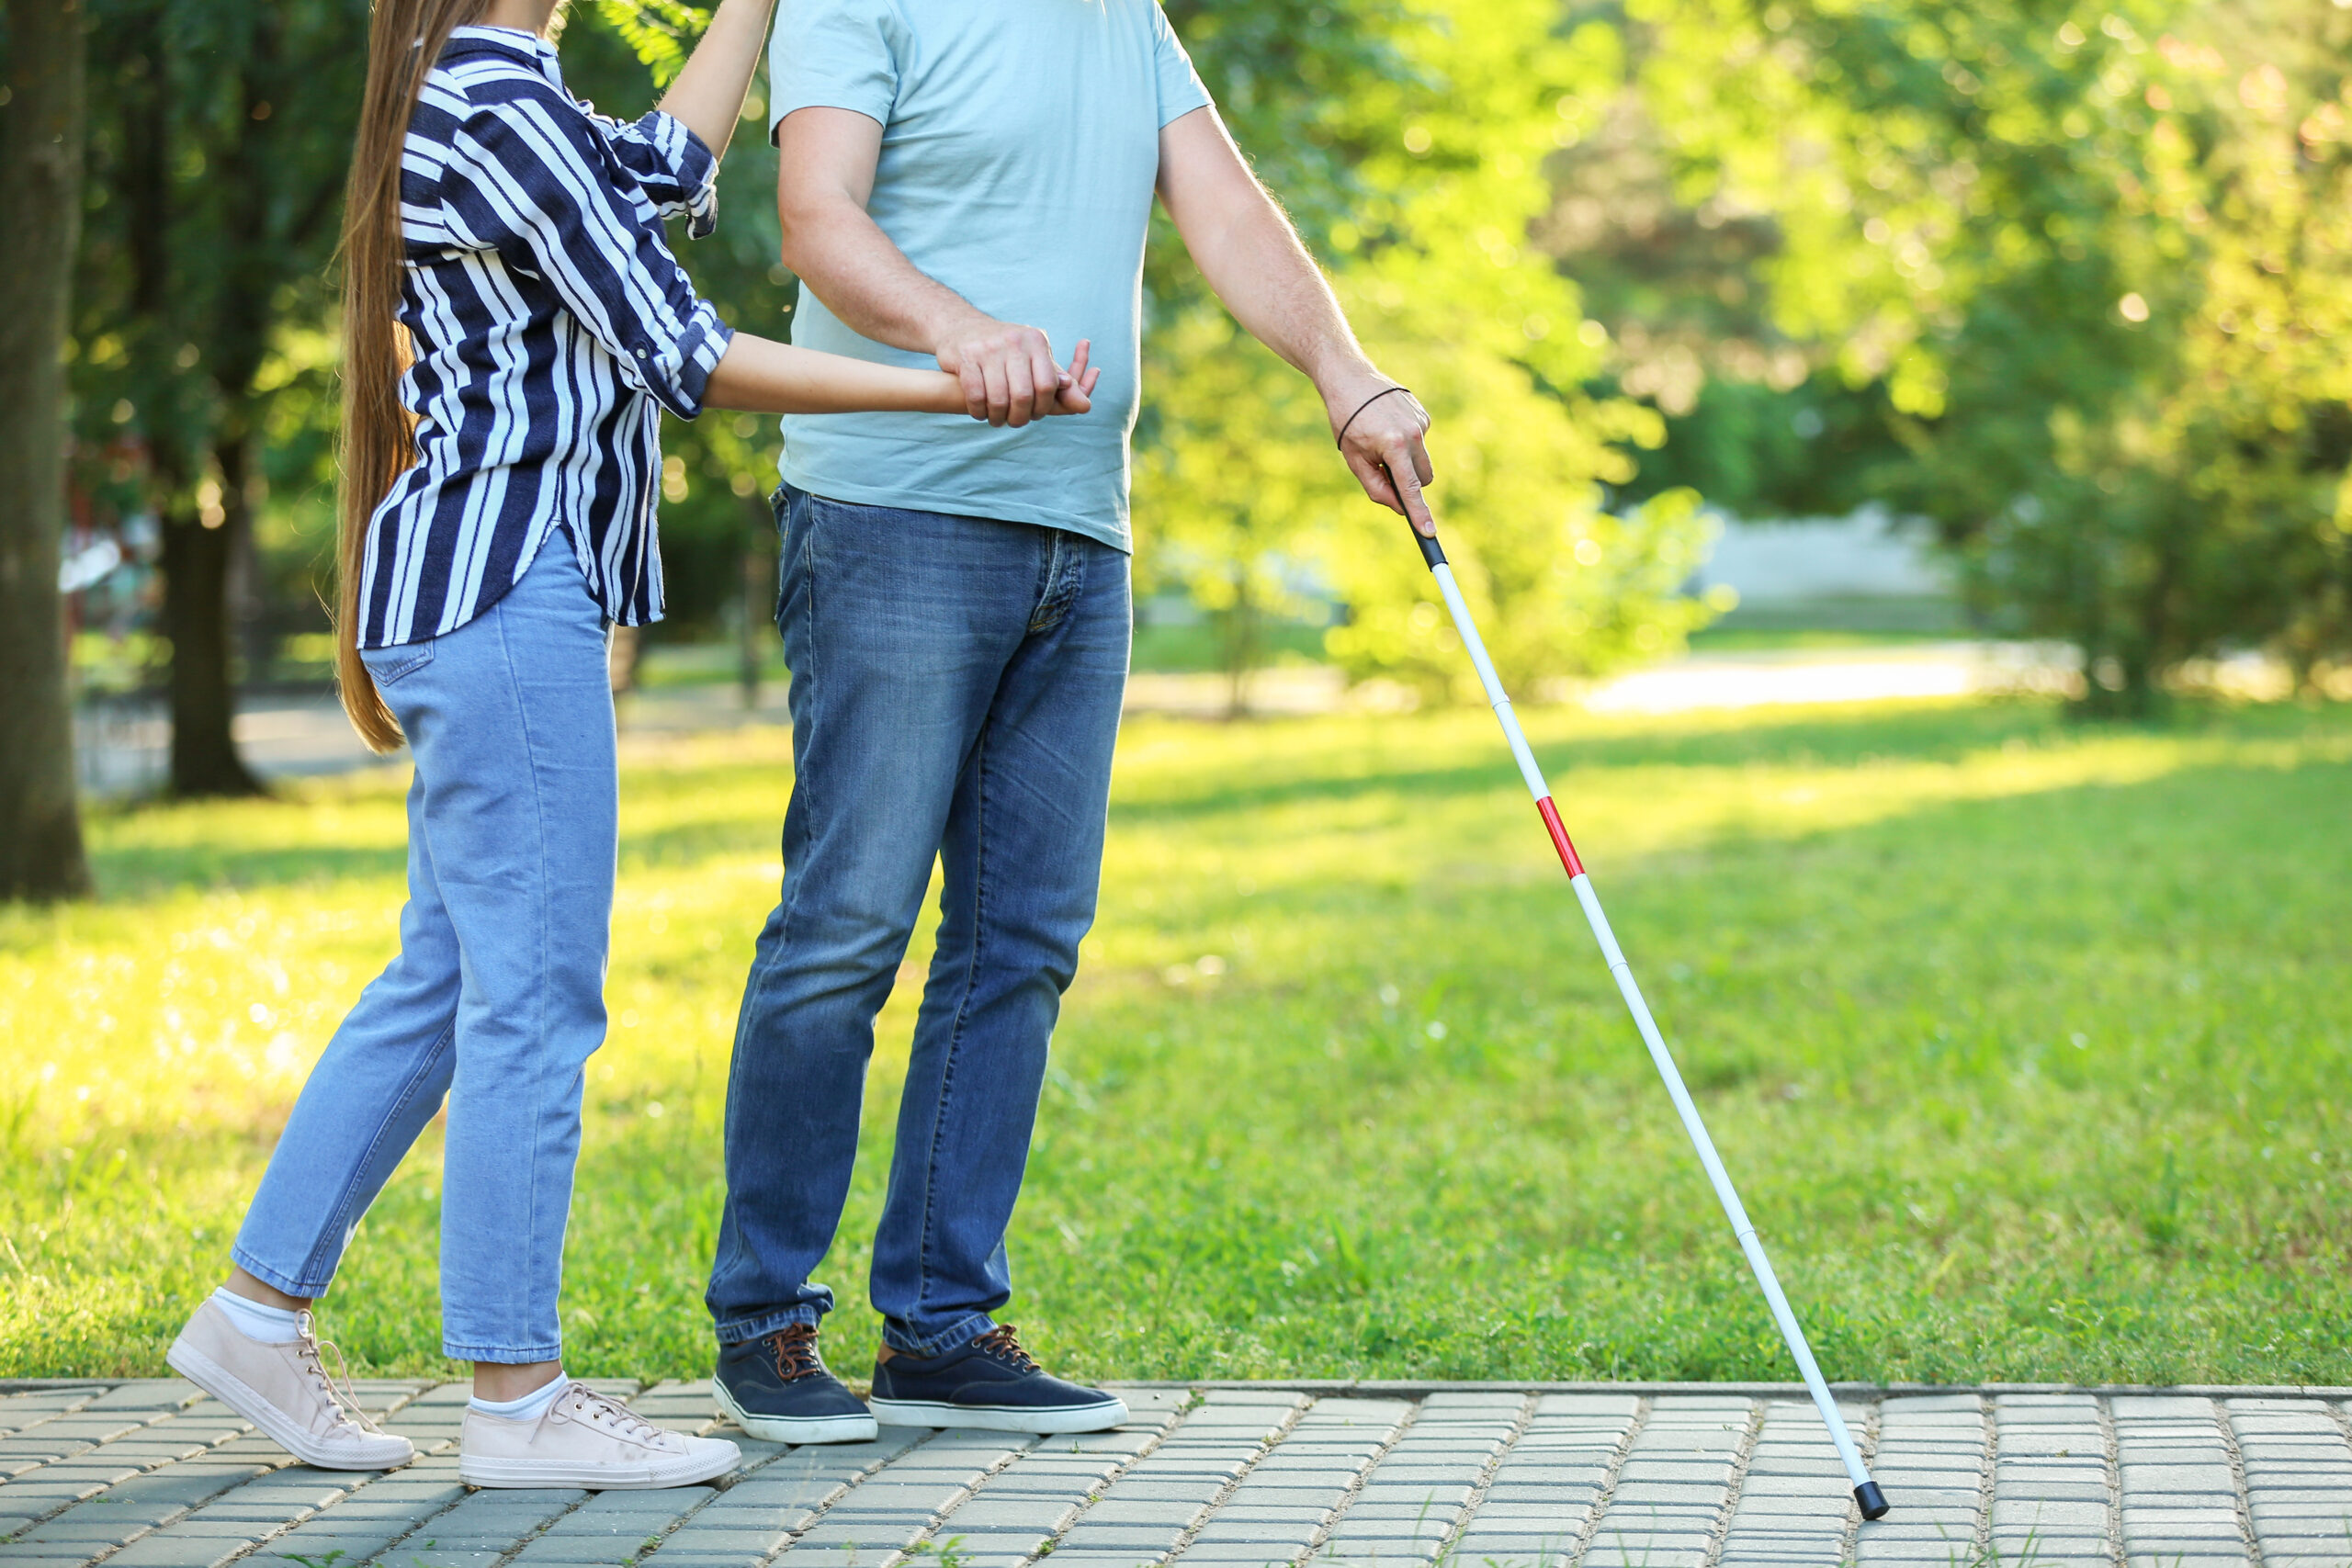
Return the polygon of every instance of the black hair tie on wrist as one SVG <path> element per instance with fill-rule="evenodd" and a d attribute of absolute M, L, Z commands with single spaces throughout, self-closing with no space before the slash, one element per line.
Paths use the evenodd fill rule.
<path fill-rule="evenodd" d="M 1365 400 L 1342 425 L 1334 447 L 1343 451 L 1345 436 L 1357 418 L 1374 402 L 1394 393 L 1404 392 L 1409 399 L 1412 395 L 1407 387 L 1400 384 L 1386 388 Z"/>

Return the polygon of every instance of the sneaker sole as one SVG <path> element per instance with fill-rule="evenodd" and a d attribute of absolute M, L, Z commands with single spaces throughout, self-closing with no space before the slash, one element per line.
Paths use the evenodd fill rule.
<path fill-rule="evenodd" d="M 723 1382 L 714 1377 L 713 1387 L 719 1414 L 732 1419 L 747 1435 L 760 1439 L 797 1445 L 834 1444 L 874 1440 L 877 1435 L 877 1422 L 872 1414 L 814 1417 L 758 1416 L 746 1411 L 731 1396 Z"/>
<path fill-rule="evenodd" d="M 405 1456 L 380 1461 L 356 1461 L 349 1453 L 329 1449 L 296 1427 L 274 1405 L 241 1380 L 181 1339 L 175 1341 L 166 1353 L 167 1367 L 255 1425 L 268 1438 L 310 1466 L 353 1472 L 394 1470 L 413 1461 L 416 1452 L 411 1444 Z"/>
<path fill-rule="evenodd" d="M 577 1488 L 591 1490 L 662 1489 L 696 1483 L 723 1474 L 741 1464 L 741 1452 L 729 1443 L 723 1454 L 707 1457 L 687 1457 L 662 1465 L 628 1466 L 587 1463 L 566 1463 L 527 1460 L 470 1458 L 459 1452 L 458 1479 L 464 1485 L 491 1489 Z"/>
<path fill-rule="evenodd" d="M 1085 1433 L 1110 1429 L 1127 1421 L 1130 1414 L 1123 1400 L 1115 1397 L 1085 1405 L 1049 1407 L 958 1404 L 944 1402 L 897 1400 L 876 1397 L 868 1401 L 877 1421 L 893 1426 L 980 1429 L 1046 1435 Z"/>

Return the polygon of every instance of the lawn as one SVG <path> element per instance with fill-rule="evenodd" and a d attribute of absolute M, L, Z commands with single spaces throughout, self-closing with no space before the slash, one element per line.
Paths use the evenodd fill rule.
<path fill-rule="evenodd" d="M 2200 711 L 2161 731 L 2077 728 L 2041 704 L 1996 703 L 1613 719 L 1536 709 L 1529 723 L 1593 875 L 1833 1378 L 2352 1383 L 2352 711 L 2264 707 Z M 1215 726 L 1142 720 L 1123 740 L 1102 919 L 1066 1010 L 1013 1246 L 1016 1321 L 1061 1369 L 1126 1377 L 1785 1378 L 1792 1374 L 1486 714 L 1470 711 Z M 178 1320 L 208 1286 L 303 1070 L 390 944 L 403 851 L 396 771 L 249 804 L 131 809 L 90 823 L 104 903 L 0 915 L 0 1375 L 153 1374 Z M 587 1144 L 569 1253 L 568 1364 L 580 1374 L 700 1374 L 711 1360 L 700 1292 L 720 1193 L 718 1131 L 736 999 L 752 937 L 772 899 L 789 749 L 776 731 L 628 748 L 609 1043 L 591 1066 Z M 322 1318 L 358 1368 L 436 1373 L 437 1145 L 427 1138 L 367 1219 Z M 854 1375 L 875 1338 L 862 1288 L 913 998 L 904 987 L 886 1015 L 851 1213 L 821 1275 L 840 1294 L 832 1356 Z"/>

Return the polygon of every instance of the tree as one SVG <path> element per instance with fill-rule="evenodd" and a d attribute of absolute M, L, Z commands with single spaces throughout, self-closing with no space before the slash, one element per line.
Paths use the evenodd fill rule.
<path fill-rule="evenodd" d="M 232 0 L 96 0 L 95 68 L 107 113 L 94 123 L 90 220 L 84 249 L 78 366 L 86 428 L 126 423 L 142 434 L 151 460 L 146 481 L 164 529 L 164 629 L 172 648 L 170 788 L 180 795 L 238 795 L 260 790 L 233 744 L 232 571 L 250 547 L 254 510 L 263 499 L 257 446 L 277 398 L 288 388 L 276 353 L 288 326 L 320 324 L 330 309 L 326 276 L 365 65 L 368 14 L 363 0 L 290 0 L 261 6 Z"/>
<path fill-rule="evenodd" d="M 6 70 L 0 76 L 0 209 L 12 217 L 0 232 L 0 897 L 51 898 L 84 895 L 90 885 L 76 807 L 70 696 L 58 573 L 62 521 L 65 390 L 62 358 L 80 208 L 85 96 L 85 16 L 78 0 L 9 0 L 5 14 Z"/>
<path fill-rule="evenodd" d="M 2335 344 L 2352 308 L 2340 56 L 2352 21 L 2315 0 L 2232 12 L 2137 0 L 2080 16 L 2060 0 L 1960 5 L 1933 0 L 1637 0 L 1657 44 L 1643 73 L 1652 118 L 1675 129 L 1684 187 L 1774 218 L 1781 245 L 1761 267 L 1779 329 L 1822 350 L 1851 387 L 1882 387 L 1901 452 L 1872 476 L 1878 493 L 1935 520 L 1981 606 L 2014 630 L 2067 637 L 2081 649 L 2086 705 L 2122 716 L 2149 713 L 2181 664 L 2233 644 L 2272 642 L 2303 671 L 2352 651 L 2342 504 L 2352 422 Z"/>

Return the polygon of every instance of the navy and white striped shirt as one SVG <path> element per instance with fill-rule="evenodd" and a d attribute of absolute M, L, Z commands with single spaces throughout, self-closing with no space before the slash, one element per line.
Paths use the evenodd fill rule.
<path fill-rule="evenodd" d="M 459 28 L 424 82 L 403 150 L 401 197 L 405 257 L 401 319 L 414 341 L 415 359 L 400 393 L 416 420 L 417 464 L 400 477 L 372 516 L 359 594 L 362 649 L 421 642 L 466 624 L 499 601 L 557 528 L 567 529 L 591 592 L 611 621 L 631 626 L 660 618 L 662 592 L 655 527 L 662 406 L 691 419 L 732 333 L 692 287 L 668 247 L 661 219 L 684 215 L 697 238 L 714 222 L 716 159 L 678 120 L 657 111 L 630 126 L 594 115 L 565 91 L 553 49 L 535 35 L 501 28 Z"/>

